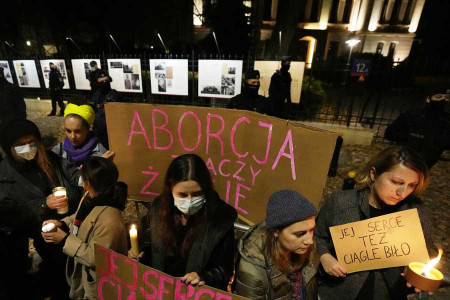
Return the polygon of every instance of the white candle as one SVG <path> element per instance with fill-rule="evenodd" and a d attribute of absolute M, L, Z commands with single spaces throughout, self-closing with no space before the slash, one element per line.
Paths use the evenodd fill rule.
<path fill-rule="evenodd" d="M 138 257 L 139 253 L 138 236 L 136 227 L 133 223 L 132 225 L 129 232 L 130 236 L 131 246 L 131 250 L 136 257 L 137 255 Z"/>
<path fill-rule="evenodd" d="M 57 197 L 58 196 L 66 196 L 67 194 L 65 187 L 55 187 L 53 190 L 53 195 Z M 65 207 L 57 209 L 57 213 L 60 214 L 64 214 L 68 213 L 68 205 L 65 206 Z"/>

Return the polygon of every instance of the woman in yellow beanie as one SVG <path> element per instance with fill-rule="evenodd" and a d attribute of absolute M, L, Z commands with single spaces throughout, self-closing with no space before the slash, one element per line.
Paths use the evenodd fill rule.
<path fill-rule="evenodd" d="M 83 105 L 79 106 L 74 104 L 68 104 L 64 112 L 64 126 L 67 136 L 64 141 L 53 148 L 53 151 L 60 156 L 67 159 L 73 163 L 78 167 L 82 165 L 90 156 L 101 156 L 105 158 L 112 158 L 115 152 L 109 151 L 100 143 L 99 143 L 91 129 L 95 118 L 95 113 L 92 107 L 88 105 Z"/>

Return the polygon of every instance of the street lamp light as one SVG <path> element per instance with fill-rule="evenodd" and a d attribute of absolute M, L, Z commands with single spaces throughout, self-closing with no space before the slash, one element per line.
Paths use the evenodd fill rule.
<path fill-rule="evenodd" d="M 345 42 L 350 48 L 349 54 L 347 62 L 347 70 L 349 69 L 351 56 L 353 47 L 357 44 L 361 42 L 359 39 L 350 39 Z"/>
<path fill-rule="evenodd" d="M 83 52 L 81 49 L 75 42 L 71 37 L 66 37 L 66 41 L 67 40 L 73 43 L 82 54 Z"/>
<path fill-rule="evenodd" d="M 27 46 L 31 46 L 31 42 L 28 40 L 27 39 L 26 44 Z"/>

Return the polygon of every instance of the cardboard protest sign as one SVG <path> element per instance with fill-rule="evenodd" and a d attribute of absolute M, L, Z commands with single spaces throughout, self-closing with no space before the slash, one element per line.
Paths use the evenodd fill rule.
<path fill-rule="evenodd" d="M 194 287 L 191 285 L 186 286 L 180 279 L 168 275 L 155 269 L 143 265 L 134 260 L 103 247 L 95 245 L 95 254 L 98 298 L 101 300 L 109 300 L 132 299 L 136 300 L 153 299 L 208 300 L 212 299 L 219 300 L 242 300 L 249 299 L 229 293 L 207 286 Z"/>
<path fill-rule="evenodd" d="M 347 273 L 351 273 L 360 271 L 395 267 L 408 265 L 411 262 L 428 262 L 429 258 L 421 225 L 418 214 L 417 209 L 412 209 L 342 225 L 330 227 L 330 231 L 333 241 L 339 263 L 347 269 Z"/>
<path fill-rule="evenodd" d="M 251 224 L 265 219 L 266 204 L 271 194 L 281 189 L 292 189 L 300 192 L 317 206 L 321 198 L 336 139 L 336 134 L 296 123 L 247 111 L 186 106 L 179 106 L 121 103 L 107 103 L 105 107 L 110 148 L 116 153 L 115 162 L 119 168 L 120 178 L 128 184 L 130 200 L 152 201 L 162 190 L 165 173 L 171 161 L 177 156 L 188 153 L 195 153 L 203 158 L 212 175 L 215 187 L 222 199 L 234 207 L 242 219 Z"/>
<path fill-rule="evenodd" d="M 269 94 L 269 90 L 271 79 L 274 73 L 281 68 L 281 61 L 255 61 L 254 65 L 254 69 L 260 71 L 260 84 L 259 94 L 268 98 Z M 292 80 L 291 85 L 291 99 L 292 103 L 299 103 L 300 101 L 303 80 L 304 72 L 305 62 L 292 61 L 291 66 L 289 71 L 291 75 Z"/>

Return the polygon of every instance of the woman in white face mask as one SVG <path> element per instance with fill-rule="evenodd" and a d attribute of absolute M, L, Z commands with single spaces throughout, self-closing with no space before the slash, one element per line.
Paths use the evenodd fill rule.
<path fill-rule="evenodd" d="M 53 291 L 68 295 L 68 286 L 64 279 L 64 265 L 65 259 L 62 251 L 53 245 L 47 245 L 41 237 L 42 221 L 48 219 L 60 219 L 74 212 L 81 197 L 81 191 L 78 186 L 78 169 L 66 160 L 45 149 L 41 141 L 41 135 L 36 125 L 28 120 L 21 119 L 10 122 L 2 131 L 0 138 L 2 147 L 6 154 L 6 158 L 0 164 L 0 215 L 0 243 L 10 247 L 8 251 L 13 259 L 4 256 L 1 260 L 15 262 L 21 259 L 28 260 L 28 238 L 32 238 L 39 254 L 43 259 L 50 276 L 48 282 L 55 280 L 52 284 L 59 287 Z M 53 195 L 52 190 L 58 186 L 65 186 L 67 195 L 57 197 Z M 57 209 L 68 208 L 67 214 L 58 214 Z M 16 291 L 24 289 L 20 287 L 12 290 Z M 16 269 L 14 267 L 4 269 Z M 3 237 L 8 239 L 3 241 Z"/>
<path fill-rule="evenodd" d="M 138 256 L 144 264 L 173 276 L 181 278 L 186 284 L 199 285 L 204 284 L 225 290 L 233 272 L 234 250 L 234 224 L 237 214 L 233 208 L 220 199 L 213 187 L 211 176 L 203 160 L 195 154 L 188 154 L 177 157 L 170 164 L 166 174 L 163 193 L 153 203 L 148 215 L 149 224 L 148 229 L 144 231 L 141 241 L 141 249 L 145 250 Z M 135 258 L 135 254 L 129 251 L 129 256 Z"/>

